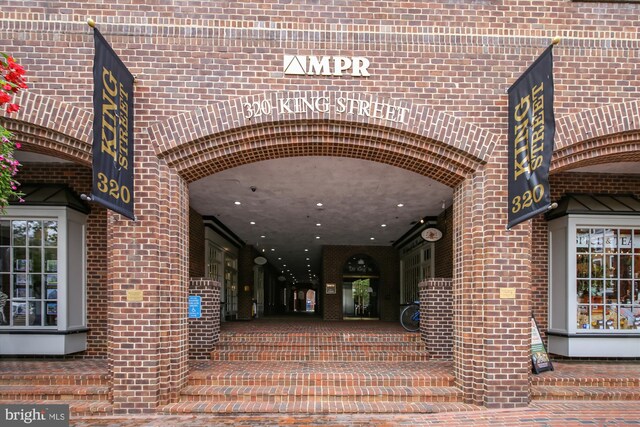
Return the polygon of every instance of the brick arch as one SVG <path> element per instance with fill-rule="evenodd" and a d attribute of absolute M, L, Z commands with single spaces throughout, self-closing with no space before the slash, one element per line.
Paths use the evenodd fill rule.
<path fill-rule="evenodd" d="M 640 162 L 640 100 L 612 105 L 609 105 L 563 117 L 557 121 L 557 130 L 556 145 L 551 168 L 554 173 L 591 165 L 615 162 Z"/>
<path fill-rule="evenodd" d="M 3 125 L 15 135 L 15 140 L 21 143 L 25 151 L 49 155 L 85 165 L 91 165 L 92 133 L 91 135 L 93 117 L 91 112 L 60 102 L 52 98 L 28 92 L 22 92 L 16 98 L 16 102 L 22 107 L 19 111 L 10 115 L 12 116 L 2 118 Z"/>
<path fill-rule="evenodd" d="M 499 142 L 495 135 L 425 106 L 417 106 L 385 99 L 370 95 L 358 95 L 358 101 L 392 104 L 407 109 L 406 121 L 396 123 L 376 118 L 317 111 L 293 114 L 269 114 L 247 120 L 242 113 L 246 103 L 266 102 L 276 106 L 281 100 L 293 97 L 325 97 L 332 100 L 339 95 L 329 92 L 276 92 L 259 96 L 236 99 L 177 116 L 153 126 L 150 130 L 151 139 L 158 142 L 156 154 L 177 170 L 187 181 L 191 182 L 223 170 L 249 163 L 275 158 L 305 156 L 333 156 L 359 158 L 389 164 L 427 176 L 452 187 L 459 183 L 485 163 L 491 149 Z"/>

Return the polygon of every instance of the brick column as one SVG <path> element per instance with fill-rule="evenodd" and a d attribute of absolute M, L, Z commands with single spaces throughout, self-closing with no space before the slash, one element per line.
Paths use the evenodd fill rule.
<path fill-rule="evenodd" d="M 428 352 L 433 358 L 446 359 L 451 359 L 453 356 L 453 308 L 452 279 L 440 278 L 423 281 L 419 283 L 420 312 L 420 331 L 422 339 L 425 343 Z"/>
<path fill-rule="evenodd" d="M 252 245 L 246 245 L 240 249 L 238 259 L 238 307 L 237 316 L 238 320 L 252 320 L 252 305 L 254 286 L 254 273 L 253 269 L 254 265 L 254 258 L 259 255 Z"/>
<path fill-rule="evenodd" d="M 185 381 L 188 367 L 187 316 L 188 264 L 188 196 L 186 183 L 175 172 L 159 161 L 151 151 L 145 151 L 140 143 L 141 149 L 135 153 L 137 162 L 135 205 L 136 221 L 131 221 L 110 211 L 108 217 L 108 250 L 109 322 L 109 338 L 108 349 L 112 386 L 114 413 L 119 414 L 153 413 L 160 406 L 175 400 Z"/>
<path fill-rule="evenodd" d="M 210 359 L 212 349 L 214 344 L 219 341 L 220 333 L 220 301 L 221 283 L 208 278 L 190 278 L 189 295 L 201 296 L 201 318 L 188 318 L 189 338 L 189 357 L 195 359 Z"/>
<path fill-rule="evenodd" d="M 520 225 L 513 231 L 506 231 L 506 158 L 503 163 L 490 167 L 473 175 L 458 186 L 454 192 L 454 278 L 453 285 L 454 307 L 454 368 L 457 384 L 462 390 L 466 402 L 493 408 L 509 408 L 527 406 L 529 401 L 530 297 L 531 274 L 530 269 L 530 226 L 526 223 Z M 515 293 L 515 298 L 507 296 Z"/>

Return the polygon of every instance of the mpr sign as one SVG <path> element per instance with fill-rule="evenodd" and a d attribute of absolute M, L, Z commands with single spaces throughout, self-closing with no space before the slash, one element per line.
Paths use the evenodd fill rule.
<path fill-rule="evenodd" d="M 328 76 L 335 76 L 350 75 L 356 77 L 366 77 L 370 76 L 368 69 L 370 62 L 367 58 L 363 57 L 327 56 L 317 57 L 319 56 L 295 55 L 284 55 L 284 75 L 305 75 Z"/>

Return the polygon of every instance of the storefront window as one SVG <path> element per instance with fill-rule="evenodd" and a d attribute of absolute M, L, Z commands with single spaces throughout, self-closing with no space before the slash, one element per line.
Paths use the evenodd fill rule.
<path fill-rule="evenodd" d="M 576 262 L 577 320 L 577 328 L 583 330 L 640 330 L 640 228 L 577 228 L 576 233 Z"/>
<path fill-rule="evenodd" d="M 19 219 L 21 220 L 0 220 L 0 313 L 0 325 L 14 327 L 41 327 L 56 326 L 58 322 L 58 221 L 52 220 Z"/>

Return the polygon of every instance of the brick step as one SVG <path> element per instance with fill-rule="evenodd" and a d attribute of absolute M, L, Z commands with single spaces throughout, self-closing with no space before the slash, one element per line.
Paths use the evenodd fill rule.
<path fill-rule="evenodd" d="M 630 374 L 626 377 L 570 377 L 534 377 L 532 381 L 532 387 L 541 386 L 572 387 L 640 387 L 640 378 Z"/>
<path fill-rule="evenodd" d="M 36 374 L 0 374 L 0 384 L 5 385 L 21 385 L 42 386 L 52 385 L 61 386 L 108 386 L 110 383 L 110 376 L 107 374 L 93 374 L 89 373 L 80 375 L 73 375 L 57 373 L 47 374 L 40 373 Z"/>
<path fill-rule="evenodd" d="M 255 343 L 282 344 L 291 345 L 298 344 L 302 345 L 325 344 L 334 344 L 339 343 L 346 344 L 369 343 L 421 343 L 420 334 L 411 333 L 389 334 L 366 334 L 344 333 L 339 332 L 327 334 L 301 333 L 291 333 L 287 334 L 279 333 L 275 334 L 267 333 L 227 333 L 221 332 L 219 342 L 222 343 L 245 343 L 250 342 Z"/>
<path fill-rule="evenodd" d="M 337 387 L 315 386 L 293 386 L 239 386 L 235 387 L 219 386 L 187 386 L 181 392 L 181 401 L 207 401 L 211 402 L 236 401 L 269 402 L 298 402 L 312 400 L 326 402 L 337 401 L 370 402 L 455 402 L 461 401 L 461 392 L 455 387 L 363 387 L 357 386 Z"/>
<path fill-rule="evenodd" d="M 533 400 L 592 400 L 596 401 L 625 400 L 640 400 L 640 387 L 616 387 L 572 386 L 533 386 L 531 396 Z"/>
<path fill-rule="evenodd" d="M 25 400 L 21 400 L 18 402 L 10 400 L 0 400 L 0 404 L 14 404 L 18 403 L 22 405 L 43 404 L 54 404 L 69 405 L 71 416 L 113 415 L 113 406 L 109 401 L 103 400 Z"/>
<path fill-rule="evenodd" d="M 294 402 L 252 402 L 240 401 L 218 402 L 203 402 L 199 401 L 181 402 L 167 405 L 160 410 L 163 414 L 206 413 L 226 414 L 233 413 L 281 413 L 314 414 L 359 413 L 435 413 L 473 411 L 482 410 L 482 407 L 456 402 L 438 402 L 434 403 L 424 402 L 359 402 L 333 401 L 327 402 L 312 400 Z"/>
<path fill-rule="evenodd" d="M 108 400 L 110 397 L 110 390 L 108 386 L 95 386 L 57 385 L 35 385 L 23 384 L 21 385 L 0 385 L 0 399 L 7 400 L 21 400 L 25 399 L 38 400 L 64 400 L 68 399 L 79 400 Z"/>
<path fill-rule="evenodd" d="M 245 350 L 233 350 L 214 350 L 211 355 L 211 360 L 218 361 L 323 361 L 327 362 L 344 361 L 365 361 L 378 362 L 385 361 L 389 362 L 410 361 L 427 361 L 430 357 L 426 351 L 402 351 L 404 352 L 351 349 L 343 350 L 330 350 L 324 351 L 285 349 Z"/>
<path fill-rule="evenodd" d="M 454 383 L 454 377 L 444 364 L 437 362 L 382 362 L 373 364 L 366 362 L 256 362 L 252 361 L 222 362 L 208 361 L 201 364 L 203 369 L 192 369 L 187 380 L 187 386 L 281 386 L 300 385 L 322 387 L 451 387 Z"/>
<path fill-rule="evenodd" d="M 405 351 L 426 351 L 426 346 L 421 342 L 387 342 L 347 343 L 302 343 L 293 341 L 285 346 L 293 351 L 300 350 L 354 350 L 380 350 L 400 352 Z M 240 343 L 217 343 L 213 350 L 252 350 L 275 349 L 282 349 L 284 345 L 280 343 L 260 342 L 252 342 L 249 341 Z"/>

